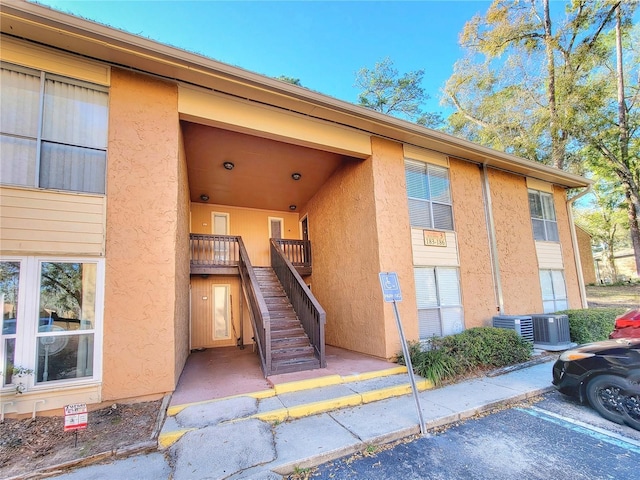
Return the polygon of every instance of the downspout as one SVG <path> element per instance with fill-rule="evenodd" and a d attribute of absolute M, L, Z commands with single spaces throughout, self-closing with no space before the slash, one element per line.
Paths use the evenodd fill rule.
<path fill-rule="evenodd" d="M 587 188 L 577 195 L 566 201 L 567 204 L 569 223 L 575 263 L 577 271 L 582 307 L 584 309 L 588 308 L 586 293 L 586 290 L 578 245 L 577 236 L 573 216 L 573 206 L 574 202 L 592 191 L 592 185 L 590 184 Z"/>
<path fill-rule="evenodd" d="M 495 226 L 493 213 L 490 186 L 488 176 L 486 163 L 481 164 L 483 180 L 482 189 L 484 200 L 484 210 L 489 240 L 489 251 L 491 259 L 492 270 L 495 298 L 497 305 L 497 311 L 499 315 L 504 315 L 504 300 L 501 282 L 499 259 L 497 246 Z"/>

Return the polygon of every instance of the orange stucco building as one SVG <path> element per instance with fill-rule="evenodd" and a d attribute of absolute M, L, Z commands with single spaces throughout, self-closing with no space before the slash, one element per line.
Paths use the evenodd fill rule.
<path fill-rule="evenodd" d="M 159 397 L 174 390 L 191 349 L 257 343 L 267 370 L 278 371 L 271 345 L 279 336 L 274 327 L 279 316 L 256 291 L 260 268 L 274 266 L 274 256 L 283 258 L 273 271 L 283 270 L 315 322 L 319 334 L 307 331 L 320 368 L 324 343 L 389 360 L 401 350 L 392 307 L 383 300 L 378 273 L 394 271 L 400 280 L 403 299 L 398 306 L 408 339 L 421 340 L 491 323 L 493 315 L 550 312 L 586 305 L 567 189 L 589 186 L 584 178 L 494 150 L 301 88 L 33 4 L 8 0 L 2 4 L 2 103 L 0 200 L 3 324 L 1 355 L 3 415 L 55 410 L 69 403 L 96 403 Z M 28 375 L 14 373 L 13 366 L 26 368 Z M 195 263 L 205 255 L 210 265 Z"/>

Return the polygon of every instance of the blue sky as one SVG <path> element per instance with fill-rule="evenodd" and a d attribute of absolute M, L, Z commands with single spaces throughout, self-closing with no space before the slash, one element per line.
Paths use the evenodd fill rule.
<path fill-rule="evenodd" d="M 258 73 L 274 77 L 284 75 L 300 79 L 303 86 L 349 102 L 357 102 L 358 89 L 354 87 L 355 72 L 362 67 L 372 68 L 377 61 L 389 56 L 401 74 L 420 69 L 425 69 L 424 87 L 431 97 L 425 108 L 430 111 L 448 113 L 439 104 L 440 90 L 452 72 L 454 62 L 463 56 L 458 44 L 458 36 L 466 22 L 477 13 L 483 14 L 491 3 L 482 0 L 415 1 L 195 1 L 39 0 L 44 5 L 187 50 Z"/>

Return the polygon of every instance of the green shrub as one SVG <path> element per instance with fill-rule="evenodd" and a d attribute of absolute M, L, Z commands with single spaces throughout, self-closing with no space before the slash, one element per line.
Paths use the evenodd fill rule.
<path fill-rule="evenodd" d="M 438 340 L 444 349 L 451 354 L 461 363 L 471 368 L 478 367 L 501 367 L 523 362 L 530 359 L 533 346 L 513 330 L 490 327 L 477 327 L 465 331 L 459 334 L 445 337 Z"/>
<path fill-rule="evenodd" d="M 529 360 L 532 352 L 532 344 L 525 340 L 512 330 L 489 327 L 471 328 L 459 334 L 443 337 L 434 337 L 425 348 L 420 342 L 409 342 L 409 353 L 415 373 L 429 380 L 435 385 L 441 384 L 444 380 L 453 378 L 464 373 L 480 368 L 507 366 Z M 402 355 L 398 355 L 398 361 L 402 364 L 406 364 Z"/>
<path fill-rule="evenodd" d="M 616 317 L 624 313 L 628 309 L 622 308 L 600 308 L 596 309 L 568 310 L 559 313 L 568 315 L 569 323 L 570 337 L 571 341 L 580 344 L 589 343 L 608 339 L 610 333 L 613 331 Z"/>

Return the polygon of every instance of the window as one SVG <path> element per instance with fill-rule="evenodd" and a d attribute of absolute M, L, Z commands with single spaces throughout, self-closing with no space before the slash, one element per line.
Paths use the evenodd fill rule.
<path fill-rule="evenodd" d="M 28 387 L 45 385 L 60 381 L 73 382 L 97 379 L 99 371 L 95 368 L 98 349 L 97 336 L 102 319 L 103 265 L 102 260 L 51 260 L 28 257 L 17 259 L 0 260 L 0 299 L 2 306 L 2 336 L 0 346 L 0 370 L 4 372 L 1 387 L 13 385 L 12 371 L 15 365 L 33 371 Z"/>
<path fill-rule="evenodd" d="M 557 223 L 555 213 L 553 198 L 552 194 L 534 190 L 528 190 L 530 211 L 532 219 L 532 225 L 535 240 L 559 242 L 559 237 Z"/>
<path fill-rule="evenodd" d="M 2 63 L 0 81 L 2 88 L 0 99 L 0 148 L 2 152 L 2 164 L 0 168 L 0 182 L 5 184 L 93 193 L 105 193 L 105 183 L 108 107 L 108 95 L 106 89 L 99 86 L 29 69 Z"/>
<path fill-rule="evenodd" d="M 214 285 L 213 288 L 213 340 L 222 340 L 231 338 L 230 327 L 230 314 L 229 295 L 230 285 Z"/>
<path fill-rule="evenodd" d="M 405 170 L 411 227 L 430 229 L 453 230 L 453 215 L 448 172 L 447 168 L 432 165 L 419 162 L 405 161 Z"/>
<path fill-rule="evenodd" d="M 559 270 L 539 270 L 540 282 L 542 291 L 543 307 L 544 313 L 552 313 L 568 309 L 568 301 L 563 271 Z"/>
<path fill-rule="evenodd" d="M 444 336 L 462 332 L 464 324 L 460 290 L 458 269 L 446 267 L 414 267 L 414 273 L 418 311 L 419 336 L 420 340 L 427 340 L 434 336 Z"/>

